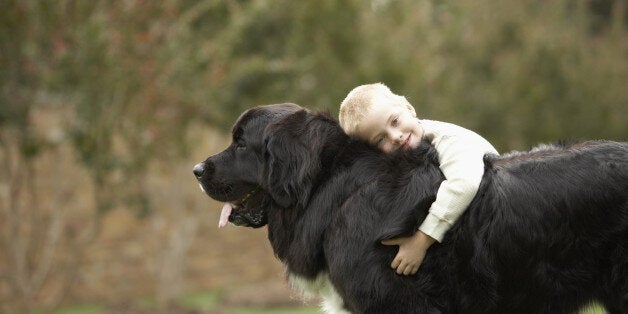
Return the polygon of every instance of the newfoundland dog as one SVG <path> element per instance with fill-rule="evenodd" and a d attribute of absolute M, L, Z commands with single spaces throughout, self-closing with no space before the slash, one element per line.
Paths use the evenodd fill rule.
<path fill-rule="evenodd" d="M 430 248 L 418 273 L 412 276 L 399 276 L 389 266 L 398 248 L 380 244 L 383 239 L 411 235 L 425 216 L 442 180 L 435 149 L 425 140 L 417 149 L 387 155 L 361 141 L 348 137 L 329 114 L 312 112 L 294 104 L 278 104 L 252 108 L 241 115 L 232 129 L 232 143 L 222 152 L 196 165 L 194 172 L 203 190 L 212 198 L 226 202 L 219 222 L 251 227 L 268 226 L 268 236 L 276 255 L 285 265 L 291 281 L 305 291 L 322 297 L 324 310 L 334 313 L 573 313 L 590 302 L 599 301 L 612 313 L 628 313 L 628 142 L 593 141 L 564 145 L 541 146 L 528 152 L 516 152 L 501 156 L 485 155 L 485 173 L 477 194 L 468 208 L 446 235 L 444 241 Z"/>

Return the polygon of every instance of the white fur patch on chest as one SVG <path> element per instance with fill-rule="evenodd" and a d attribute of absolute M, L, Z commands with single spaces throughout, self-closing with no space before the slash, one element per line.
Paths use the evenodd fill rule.
<path fill-rule="evenodd" d="M 321 298 L 321 308 L 325 313 L 332 314 L 351 314 L 343 308 L 343 301 L 339 294 L 337 293 L 332 284 L 327 273 L 321 273 L 313 280 L 308 279 L 294 274 L 288 274 L 288 280 L 292 287 L 301 293 L 305 300 L 310 300 L 316 298 Z"/>

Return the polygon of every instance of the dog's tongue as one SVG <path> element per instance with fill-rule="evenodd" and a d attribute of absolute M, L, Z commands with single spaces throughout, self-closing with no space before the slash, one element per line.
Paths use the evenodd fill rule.
<path fill-rule="evenodd" d="M 218 226 L 220 228 L 222 228 L 226 226 L 228 222 L 228 218 L 231 213 L 233 206 L 231 203 L 228 202 L 224 204 L 222 209 Z"/>

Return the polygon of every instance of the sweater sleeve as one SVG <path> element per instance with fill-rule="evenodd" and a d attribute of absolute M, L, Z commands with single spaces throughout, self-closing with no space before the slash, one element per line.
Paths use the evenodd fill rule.
<path fill-rule="evenodd" d="M 428 121 L 424 124 L 425 134 L 435 147 L 439 155 L 440 168 L 446 178 L 441 184 L 437 192 L 436 199 L 429 209 L 428 215 L 418 229 L 440 242 L 446 233 L 465 210 L 475 196 L 484 172 L 483 156 L 487 153 L 497 154 L 495 148 L 486 140 L 474 132 L 452 124 L 434 121 Z"/>

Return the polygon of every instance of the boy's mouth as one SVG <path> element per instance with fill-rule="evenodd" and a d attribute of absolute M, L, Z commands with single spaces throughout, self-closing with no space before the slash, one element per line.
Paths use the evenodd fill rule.
<path fill-rule="evenodd" d="M 405 141 L 404 141 L 401 146 L 404 150 L 405 149 L 409 148 L 410 144 L 411 134 L 409 134 Z"/>

